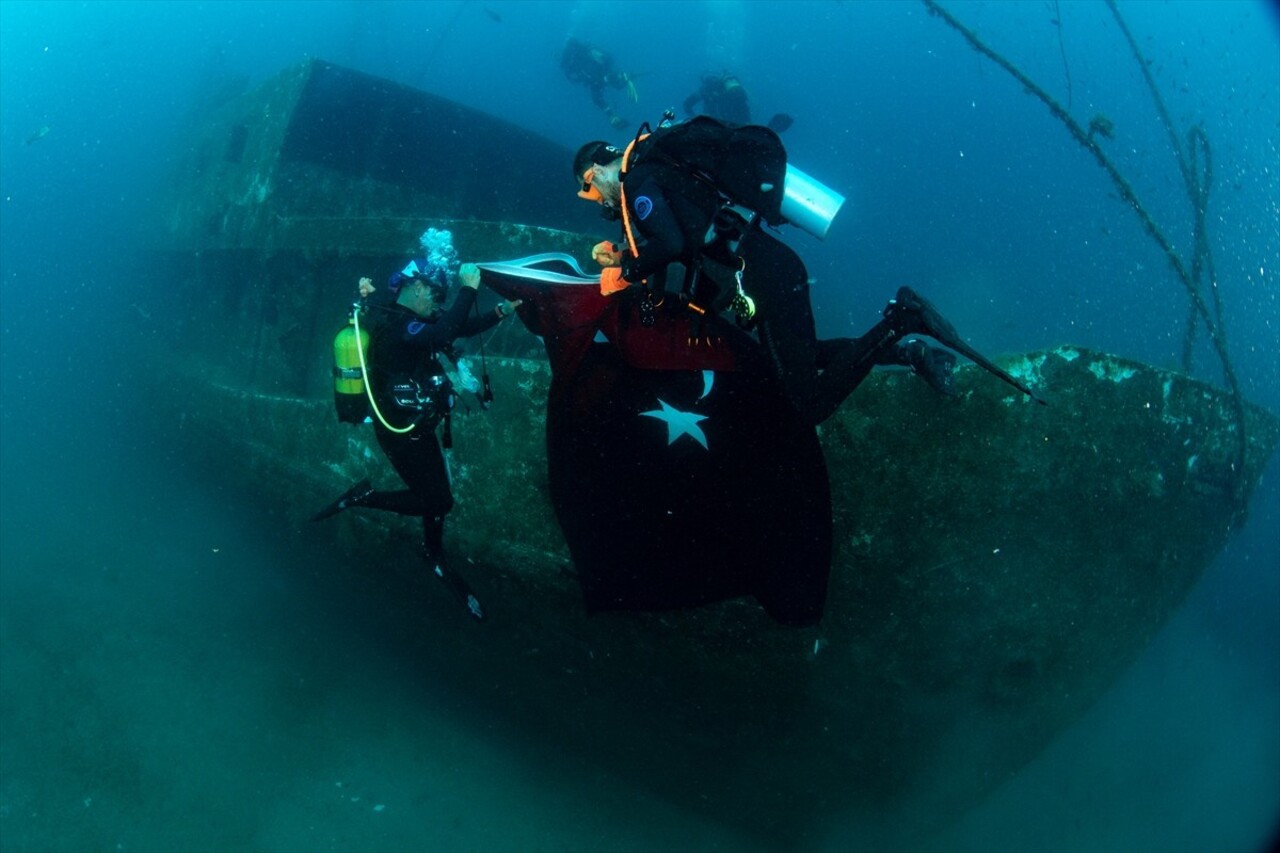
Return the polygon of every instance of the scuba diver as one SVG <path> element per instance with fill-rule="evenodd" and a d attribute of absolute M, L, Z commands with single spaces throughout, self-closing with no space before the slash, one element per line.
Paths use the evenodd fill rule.
<path fill-rule="evenodd" d="M 634 103 L 639 98 L 632 78 L 626 71 L 615 71 L 612 56 L 601 49 L 575 38 L 569 38 L 563 50 L 560 61 L 562 71 L 570 81 L 589 87 L 593 104 L 603 112 L 613 128 L 622 129 L 629 123 L 617 113 L 605 98 L 605 89 L 610 87 L 627 91 L 628 99 Z"/>
<path fill-rule="evenodd" d="M 754 328 L 775 376 L 780 380 L 790 401 L 805 421 L 814 425 L 828 419 L 875 365 L 906 365 L 943 395 L 955 396 L 954 354 L 907 336 L 930 335 L 950 345 L 955 334 L 931 305 L 905 286 L 884 310 L 884 318 L 861 337 L 818 341 L 810 302 L 808 272 L 796 253 L 761 228 L 760 219 L 776 225 L 788 221 L 781 209 L 787 157 L 775 133 L 761 126 L 731 127 L 702 115 L 685 123 L 660 125 L 653 133 L 639 135 L 624 151 L 601 140 L 585 144 L 572 161 L 580 197 L 600 203 L 606 219 L 621 219 L 625 244 L 598 243 L 592 255 L 602 267 L 601 292 L 614 294 L 635 286 L 643 305 L 653 306 L 667 295 L 652 285 L 673 261 L 686 267 L 680 298 L 696 313 L 715 313 L 732 308 L 743 326 Z"/>
<path fill-rule="evenodd" d="M 396 491 L 374 490 L 368 478 L 360 481 L 309 519 L 316 522 L 353 507 L 375 509 L 422 518 L 424 555 L 432 569 L 477 620 L 483 618 L 483 609 L 463 580 L 448 567 L 443 548 L 444 517 L 454 505 L 446 462 L 440 445 L 451 446 L 451 413 L 455 393 L 437 355 L 450 352 L 454 339 L 481 334 L 514 312 L 519 302 L 501 302 L 484 316 L 472 316 L 481 277 L 478 268 L 468 263 L 458 271 L 462 286 L 451 307 L 444 309 L 449 279 L 448 265 L 418 257 L 389 279 L 389 289 L 396 300 L 373 321 L 367 366 L 368 390 L 372 403 L 376 441 L 407 487 Z M 374 288 L 368 279 L 360 280 L 361 297 L 368 297 Z M 437 426 L 443 424 L 442 440 L 437 438 Z"/>
<path fill-rule="evenodd" d="M 749 97 L 739 78 L 727 72 L 719 74 L 707 74 L 702 77 L 699 89 L 687 97 L 682 104 L 686 116 L 701 113 L 730 124 L 746 125 L 751 123 Z M 765 125 L 776 133 L 782 133 L 792 125 L 793 119 L 788 115 L 780 113 L 774 115 Z M 696 108 L 701 102 L 701 109 Z"/>

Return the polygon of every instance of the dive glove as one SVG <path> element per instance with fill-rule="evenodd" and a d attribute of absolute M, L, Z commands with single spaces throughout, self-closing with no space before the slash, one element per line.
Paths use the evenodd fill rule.
<path fill-rule="evenodd" d="M 626 289 L 631 283 L 625 280 L 622 276 L 622 272 L 621 267 L 605 267 L 602 271 L 600 281 L 601 294 L 607 296 Z"/>
<path fill-rule="evenodd" d="M 592 257 L 601 267 L 618 267 L 621 263 L 621 253 L 615 244 L 610 241 L 602 241 L 594 246 L 592 252 Z"/>

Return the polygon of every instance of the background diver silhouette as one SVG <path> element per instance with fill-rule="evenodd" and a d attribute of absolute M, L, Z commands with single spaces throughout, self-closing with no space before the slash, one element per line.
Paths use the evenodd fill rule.
<path fill-rule="evenodd" d="M 616 112 L 605 96 L 606 87 L 625 91 L 629 100 L 634 103 L 639 99 L 632 77 L 625 71 L 615 70 L 612 55 L 597 47 L 572 37 L 567 40 L 560 58 L 560 66 L 567 79 L 585 86 L 589 89 L 593 104 L 604 113 L 611 126 L 617 129 L 626 127 L 628 122 Z"/>
<path fill-rule="evenodd" d="M 683 108 L 687 117 L 700 113 L 730 124 L 745 125 L 751 124 L 750 98 L 740 79 L 735 75 L 725 72 L 718 74 L 707 74 L 702 77 L 699 88 L 684 99 Z M 776 133 L 782 133 L 792 125 L 793 120 L 790 115 L 779 113 L 771 117 L 765 125 Z"/>

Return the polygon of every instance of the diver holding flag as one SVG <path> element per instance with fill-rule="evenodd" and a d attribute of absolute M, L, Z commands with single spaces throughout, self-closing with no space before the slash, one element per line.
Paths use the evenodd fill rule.
<path fill-rule="evenodd" d="M 448 563 L 443 544 L 444 519 L 454 505 L 447 462 L 441 449 L 451 446 L 451 418 L 456 392 L 437 356 L 450 352 L 454 340 L 483 333 L 514 312 L 519 302 L 501 302 L 485 315 L 472 315 L 481 276 L 474 264 L 465 264 L 457 271 L 461 286 L 451 305 L 445 309 L 455 256 L 450 232 L 429 229 L 421 241 L 427 256 L 414 259 L 390 278 L 389 289 L 395 300 L 366 330 L 360 324 L 361 305 L 356 306 L 352 325 L 340 331 L 335 342 L 335 399 L 340 420 L 361 424 L 370 411 L 378 445 L 408 488 L 394 491 L 375 490 L 368 479 L 361 480 L 309 519 L 316 522 L 351 508 L 375 509 L 422 518 L 424 556 L 430 570 L 477 621 L 484 618 L 483 606 L 464 579 Z M 363 302 L 373 293 L 372 281 L 361 279 L 360 290 Z M 367 397 L 368 405 L 342 397 L 353 391 Z M 342 348 L 350 344 L 357 366 L 353 367 Z"/>

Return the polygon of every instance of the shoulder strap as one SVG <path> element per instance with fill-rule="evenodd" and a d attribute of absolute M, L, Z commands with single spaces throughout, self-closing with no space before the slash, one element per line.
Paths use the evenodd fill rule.
<path fill-rule="evenodd" d="M 634 150 L 638 143 L 650 137 L 650 133 L 640 133 L 628 145 L 623 154 L 619 187 L 621 197 L 622 219 L 624 230 L 633 257 L 639 257 L 638 245 L 633 233 L 628 203 L 626 196 L 624 179 L 630 167 Z"/>

